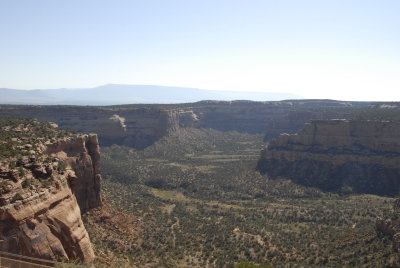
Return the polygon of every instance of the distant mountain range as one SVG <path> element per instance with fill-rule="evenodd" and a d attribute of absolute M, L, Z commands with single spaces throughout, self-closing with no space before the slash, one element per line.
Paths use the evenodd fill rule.
<path fill-rule="evenodd" d="M 20 90 L 4 88 L 0 88 L 0 104 L 22 104 L 45 105 L 116 105 L 120 104 L 157 103 L 163 104 L 168 103 L 182 103 L 195 102 L 203 100 L 242 100 L 265 101 L 274 101 L 288 99 L 300 99 L 305 98 L 300 96 L 288 93 L 257 92 L 206 90 L 192 88 L 146 85 L 132 85 L 109 84 L 93 88 L 67 89 L 48 89 Z"/>

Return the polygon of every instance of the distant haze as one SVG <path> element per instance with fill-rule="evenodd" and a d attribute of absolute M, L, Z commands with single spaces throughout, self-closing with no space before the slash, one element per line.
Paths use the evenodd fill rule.
<path fill-rule="evenodd" d="M 21 90 L 0 88 L 0 104 L 23 104 L 46 105 L 109 105 L 126 104 L 149 103 L 158 103 L 162 104 L 169 103 L 181 103 L 194 102 L 204 100 L 241 100 L 264 101 L 272 101 L 288 99 L 299 99 L 304 97 L 293 94 L 287 93 L 257 92 L 241 91 L 228 91 L 206 90 L 192 88 L 172 87 L 149 85 L 127 85 L 109 84 L 93 88 L 69 89 L 51 89 Z"/>

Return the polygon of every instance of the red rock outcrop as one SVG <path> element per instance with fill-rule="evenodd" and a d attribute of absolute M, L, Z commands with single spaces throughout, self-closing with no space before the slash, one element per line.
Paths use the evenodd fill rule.
<path fill-rule="evenodd" d="M 100 153 L 98 140 L 96 134 L 92 134 L 88 135 L 82 135 L 64 140 L 60 140 L 54 143 L 47 144 L 46 152 L 53 154 L 58 158 L 66 162 L 68 166 L 70 166 L 74 172 L 76 177 L 70 184 L 72 191 L 76 197 L 80 208 L 84 212 L 92 208 L 101 206 L 102 201 L 100 193 L 101 182 L 100 167 Z"/>
<path fill-rule="evenodd" d="M 278 138 L 271 140 L 263 152 L 258 164 L 258 168 L 261 172 L 266 173 L 272 177 L 286 177 L 304 185 L 319 187 L 325 190 L 393 195 L 399 194 L 400 182 L 400 122 L 378 121 L 336 120 L 315 120 L 304 125 L 303 129 L 295 135 L 283 134 Z"/>
<path fill-rule="evenodd" d="M 25 150 L 18 158 L 3 158 L 0 162 L 0 225 L 0 250 L 18 254 L 48 259 L 79 259 L 85 263 L 92 263 L 95 257 L 89 237 L 81 218 L 81 212 L 100 206 L 102 202 L 100 191 L 101 177 L 99 173 L 99 147 L 96 135 L 71 135 L 56 139 L 52 138 L 47 140 L 42 137 L 37 137 L 35 145 L 13 146 Z M 19 142 L 30 137 L 14 139 Z M 41 134 L 45 127 L 40 127 Z"/>
<path fill-rule="evenodd" d="M 43 190 L 31 196 L 26 195 L 21 197 L 22 199 L 4 206 L 0 208 L 1 231 L 0 250 L 30 256 L 47 259 L 80 259 L 86 263 L 91 263 L 94 259 L 94 254 L 88 234 L 83 224 L 81 217 L 81 212 L 75 197 L 71 191 L 66 178 L 59 181 L 56 188 L 49 190 Z"/>

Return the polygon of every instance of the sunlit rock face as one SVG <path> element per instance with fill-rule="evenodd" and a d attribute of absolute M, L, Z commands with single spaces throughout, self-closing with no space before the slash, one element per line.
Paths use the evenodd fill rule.
<path fill-rule="evenodd" d="M 53 260 L 62 258 L 69 259 L 79 259 L 86 263 L 91 263 L 94 259 L 94 254 L 89 237 L 81 219 L 81 213 L 75 197 L 71 191 L 66 181 L 59 183 L 59 189 L 40 192 L 36 198 L 29 197 L 13 204 L 1 208 L 1 232 L 0 250 L 24 255 Z"/>
<path fill-rule="evenodd" d="M 395 196 L 399 193 L 400 181 L 400 122 L 368 121 L 346 120 L 315 120 L 304 125 L 303 129 L 296 134 L 282 134 L 279 138 L 271 140 L 264 150 L 258 164 L 258 170 L 272 177 L 287 177 L 298 183 L 310 186 L 318 187 L 324 190 L 348 193 L 368 193 Z"/>
<path fill-rule="evenodd" d="M 14 167 L 15 159 L 3 159 L 0 166 L 0 174 L 3 184 L 7 183 L 7 187 L 2 187 L 0 195 L 0 250 L 30 256 L 47 259 L 78 259 L 86 263 L 92 263 L 95 257 L 89 237 L 81 218 L 81 213 L 88 210 L 102 205 L 102 199 L 100 194 L 101 178 L 99 171 L 99 162 L 100 154 L 97 135 L 73 135 L 58 139 L 43 140 L 40 138 L 36 139 L 44 143 L 37 143 L 34 151 L 29 151 L 30 156 L 23 156 L 16 162 L 18 166 Z M 32 146 L 29 144 L 24 147 Z"/>
<path fill-rule="evenodd" d="M 95 208 L 101 206 L 102 202 L 100 190 L 101 186 L 100 163 L 100 150 L 97 135 L 93 134 L 88 135 L 82 135 L 66 140 L 61 140 L 51 144 L 47 144 L 47 148 L 46 151 L 53 154 L 60 159 L 65 161 L 70 168 L 74 171 L 76 179 L 70 180 L 70 187 L 78 202 L 80 209 L 84 212 L 92 208 Z"/>
<path fill-rule="evenodd" d="M 0 115 L 11 116 L 33 117 L 43 121 L 52 122 L 56 122 L 60 128 L 76 131 L 82 133 L 97 133 L 101 146 L 108 146 L 114 144 L 122 145 L 142 149 L 152 144 L 159 139 L 182 127 L 194 127 L 198 119 L 191 109 L 184 110 L 175 108 L 167 108 L 153 107 L 149 105 L 145 107 L 126 107 L 122 106 L 118 107 L 52 106 L 0 106 Z"/>

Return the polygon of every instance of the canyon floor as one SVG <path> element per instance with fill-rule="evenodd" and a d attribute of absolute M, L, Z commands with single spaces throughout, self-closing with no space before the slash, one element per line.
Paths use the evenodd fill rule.
<path fill-rule="evenodd" d="M 278 267 L 391 267 L 398 263 L 398 255 L 392 251 L 391 241 L 376 237 L 375 225 L 376 217 L 390 208 L 394 199 L 372 195 L 340 195 L 298 185 L 284 178 L 270 179 L 255 170 L 263 144 L 263 135 L 243 134 L 236 132 L 224 132 L 208 129 L 196 129 L 186 128 L 165 137 L 143 151 L 121 146 L 102 147 L 103 195 L 107 201 L 102 210 L 96 209 L 86 213 L 83 217 L 97 256 L 97 266 L 142 267 L 233 267 L 239 263 L 251 262 L 255 264 Z"/>

